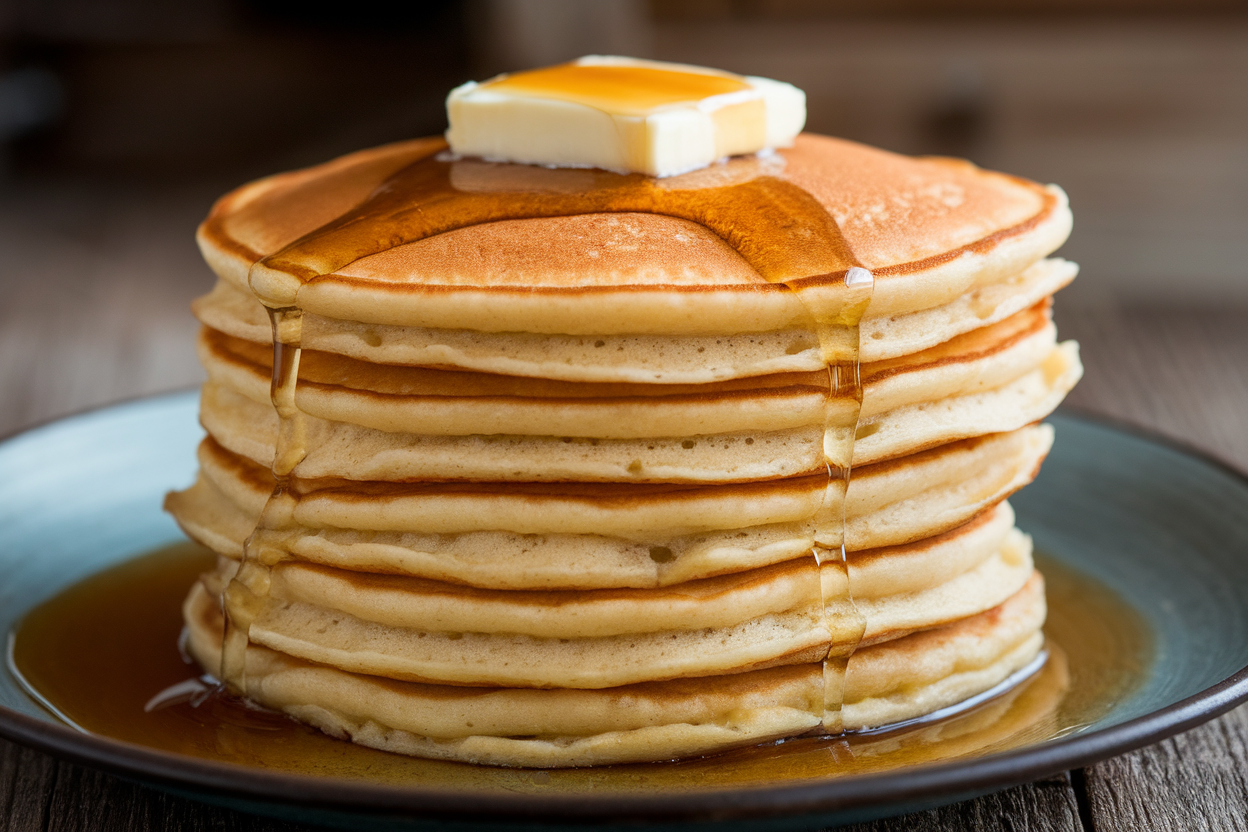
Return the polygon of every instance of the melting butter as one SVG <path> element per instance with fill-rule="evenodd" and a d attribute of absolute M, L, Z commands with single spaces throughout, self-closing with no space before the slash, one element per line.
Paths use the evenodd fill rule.
<path fill-rule="evenodd" d="M 500 76 L 483 83 L 470 82 L 453 90 L 447 98 L 448 141 L 454 153 L 491 160 L 568 167 L 591 167 L 665 177 L 704 167 L 719 159 L 790 145 L 805 123 L 805 93 L 791 85 L 763 78 L 740 76 L 699 67 L 592 55 L 567 64 Z"/>

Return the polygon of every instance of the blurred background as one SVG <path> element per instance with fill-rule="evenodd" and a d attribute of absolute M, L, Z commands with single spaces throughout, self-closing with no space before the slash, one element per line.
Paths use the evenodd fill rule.
<path fill-rule="evenodd" d="M 1062 254 L 1083 264 L 1082 277 L 1059 300 L 1062 332 L 1083 339 L 1089 374 L 1074 402 L 1166 428 L 1176 396 L 1198 396 L 1213 415 L 1195 429 L 1200 444 L 1242 449 L 1240 409 L 1248 394 L 1248 239 L 1248 3 L 1225 0 L 579 0 L 469 0 L 396 5 L 378 0 L 333 3 L 303 0 L 0 0 L 0 432 L 98 403 L 196 383 L 188 301 L 212 283 L 193 246 L 193 229 L 218 194 L 248 179 L 373 144 L 443 131 L 445 92 L 462 81 L 593 53 L 625 54 L 709 65 L 794 82 L 809 93 L 809 128 L 906 153 L 952 155 L 1066 188 L 1076 215 L 1075 233 Z M 1166 355 L 1204 350 L 1214 383 L 1194 388 Z M 1121 374 L 1163 377 L 1158 396 L 1114 398 Z"/>
<path fill-rule="evenodd" d="M 790 81 L 809 93 L 809 128 L 905 153 L 951 155 L 1066 188 L 1075 214 L 1075 232 L 1061 254 L 1082 264 L 1082 275 L 1056 302 L 1059 330 L 1082 343 L 1086 375 L 1067 403 L 1153 429 L 1211 451 L 1248 470 L 1248 0 L 454 0 L 400 4 L 370 0 L 0 0 L 0 437 L 68 412 L 199 383 L 189 302 L 214 282 L 193 245 L 193 231 L 216 197 L 246 180 L 371 145 L 443 131 L 445 94 L 462 81 L 601 52 L 703 64 Z M 1134 784 L 1114 806 L 1148 826 L 1183 828 L 1240 795 L 1248 712 L 1242 709 L 1183 738 L 1074 775 L 1076 784 Z M 0 741 L 1 812 L 45 812 L 73 797 L 79 824 L 105 804 L 132 826 L 173 810 L 164 795 L 134 791 Z M 1057 802 L 1069 778 L 1042 785 Z"/>

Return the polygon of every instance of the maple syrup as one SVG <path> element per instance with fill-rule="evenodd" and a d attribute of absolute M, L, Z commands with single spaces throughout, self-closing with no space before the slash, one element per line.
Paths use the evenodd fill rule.
<path fill-rule="evenodd" d="M 518 792 L 627 792 L 778 784 L 879 771 L 999 752 L 1074 733 L 1095 722 L 1145 678 L 1152 655 L 1152 638 L 1143 617 L 1104 586 L 1042 554 L 1037 557 L 1048 581 L 1048 661 L 1026 679 L 984 702 L 939 720 L 921 720 L 909 727 L 835 737 L 795 739 L 684 761 L 548 771 L 498 768 L 404 757 L 336 740 L 282 715 L 262 710 L 213 689 L 177 647 L 182 626 L 180 606 L 188 586 L 215 562 L 212 553 L 193 544 L 180 544 L 122 563 L 74 585 L 31 611 L 15 629 L 10 670 L 52 711 L 85 732 L 178 754 L 282 772 L 388 785 L 496 789 Z"/>
<path fill-rule="evenodd" d="M 240 693 L 245 690 L 245 656 L 250 626 L 263 611 L 264 599 L 268 592 L 271 566 L 285 557 L 284 535 L 294 526 L 292 518 L 297 499 L 292 490 L 292 471 L 307 454 L 307 443 L 305 421 L 295 402 L 301 348 L 302 314 L 297 307 L 277 308 L 269 307 L 269 316 L 272 328 L 273 352 L 270 397 L 277 414 L 279 427 L 271 470 L 276 483 L 253 532 L 245 542 L 240 567 L 223 591 L 224 631 L 219 676 L 227 686 Z"/>
<path fill-rule="evenodd" d="M 714 169 L 665 179 L 595 170 L 552 169 L 450 159 L 432 149 L 391 175 L 354 208 L 251 266 L 248 285 L 270 312 L 273 327 L 272 400 L 280 421 L 273 468 L 276 485 L 258 526 L 245 545 L 241 566 L 223 593 L 226 627 L 220 677 L 232 691 L 246 691 L 244 656 L 251 622 L 262 612 L 272 566 L 285 556 L 284 536 L 296 532 L 290 518 L 299 495 L 315 490 L 316 483 L 300 482 L 294 469 L 307 450 L 295 399 L 301 346 L 297 287 L 370 256 L 441 233 L 489 222 L 602 213 L 640 212 L 669 216 L 701 224 L 727 242 L 767 281 L 787 286 L 804 306 L 827 369 L 822 451 L 828 484 L 810 522 L 814 540 L 810 598 L 828 635 L 820 716 L 826 734 L 839 734 L 846 666 L 865 633 L 866 621 L 854 605 L 844 539 L 844 508 L 862 394 L 859 360 L 859 323 L 874 293 L 874 277 L 854 256 L 834 218 L 813 195 L 783 177 L 783 160 L 740 157 Z M 566 67 L 545 82 L 569 84 Z"/>
<path fill-rule="evenodd" d="M 675 105 L 694 105 L 711 97 L 745 92 L 754 89 L 744 79 L 724 74 L 685 71 L 636 65 L 568 63 L 549 67 L 510 74 L 482 83 L 482 87 L 528 95 L 548 96 L 585 105 L 605 112 L 632 115 L 644 115 L 659 108 Z"/>

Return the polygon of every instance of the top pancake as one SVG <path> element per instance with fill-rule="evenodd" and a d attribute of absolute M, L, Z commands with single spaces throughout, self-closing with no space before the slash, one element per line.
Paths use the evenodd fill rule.
<path fill-rule="evenodd" d="M 271 302 L 295 303 L 308 312 L 367 323 L 561 334 L 763 332 L 805 324 L 807 315 L 797 297 L 782 284 L 771 283 L 738 252 L 708 228 L 687 220 L 655 214 L 624 212 L 495 221 L 447 231 L 342 265 L 326 274 L 303 274 L 297 286 L 257 285 Z M 747 158 L 665 181 L 663 187 L 690 188 L 774 177 L 792 183 L 814 198 L 838 223 L 857 260 L 876 274 L 876 287 L 867 318 L 906 314 L 947 303 L 974 288 L 1006 280 L 1063 243 L 1071 222 L 1064 195 L 1058 190 L 948 160 L 913 159 L 826 137 L 802 136 L 793 148 L 768 159 Z M 313 168 L 260 180 L 223 197 L 200 229 L 199 240 L 207 260 L 222 278 L 243 289 L 253 264 L 330 222 L 363 201 L 394 173 L 444 148 L 439 140 L 418 140 L 366 151 Z M 570 192 L 605 174 L 459 161 L 450 164 L 450 184 L 461 193 L 495 189 L 525 193 Z"/>

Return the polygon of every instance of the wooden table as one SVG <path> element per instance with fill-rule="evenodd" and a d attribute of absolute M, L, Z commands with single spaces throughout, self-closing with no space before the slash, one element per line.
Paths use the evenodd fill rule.
<path fill-rule="evenodd" d="M 189 243 L 190 230 L 212 191 L 160 196 L 162 210 L 152 210 L 151 195 L 67 186 L 64 190 L 15 191 L 0 198 L 0 362 L 0 435 L 86 407 L 195 384 L 201 377 L 190 346 L 195 326 L 185 308 L 190 299 L 211 281 Z M 961 804 L 863 826 L 872 830 L 1248 830 L 1248 707 L 1242 707 L 1213 722 L 1162 743 L 1093 766 Z M 1061 309 L 1057 316 L 1063 336 L 1081 340 L 1088 374 L 1069 402 L 1083 409 L 1131 421 L 1205 449 L 1248 471 L 1248 310 Z M 277 830 L 301 827 L 197 804 L 0 741 L 0 831 L 198 829 Z"/>

